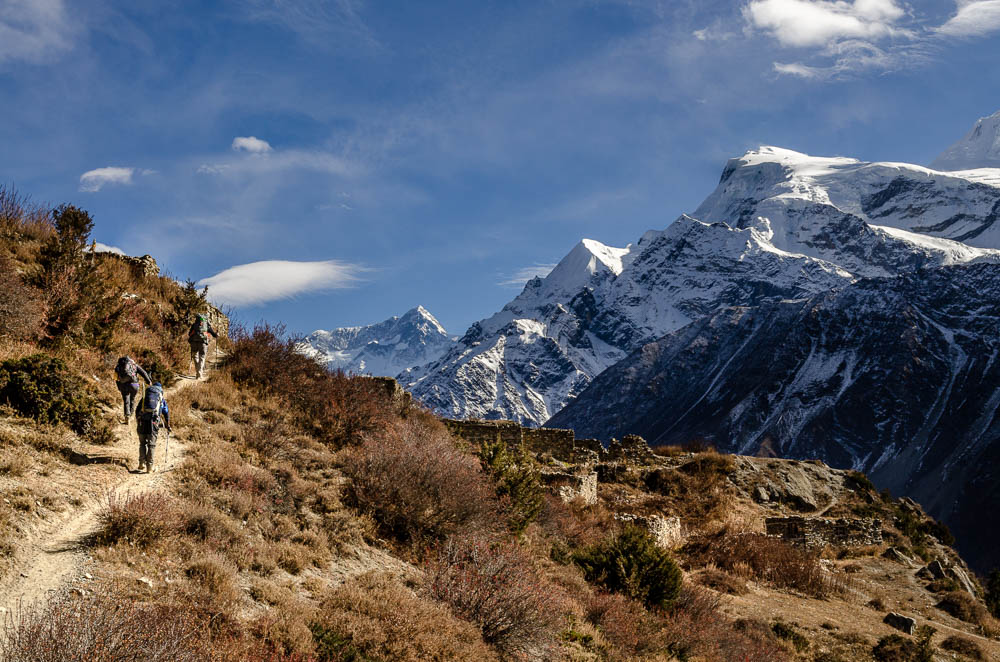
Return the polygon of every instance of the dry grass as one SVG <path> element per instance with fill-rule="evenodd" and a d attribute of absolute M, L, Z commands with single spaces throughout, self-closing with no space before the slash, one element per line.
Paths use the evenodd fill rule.
<path fill-rule="evenodd" d="M 422 598 L 391 575 L 383 573 L 370 573 L 358 577 L 331 591 L 323 598 L 311 627 L 316 637 L 320 659 L 358 659 L 406 662 L 422 662 L 426 660 L 453 660 L 457 662 L 486 662 L 497 659 L 496 655 L 483 641 L 478 629 L 472 624 L 455 618 L 444 605 Z"/>
<path fill-rule="evenodd" d="M 684 552 L 693 563 L 701 566 L 712 564 L 734 575 L 766 582 L 778 587 L 795 589 L 807 595 L 819 598 L 843 591 L 845 587 L 842 583 L 826 575 L 820 567 L 817 554 L 794 546 L 784 541 L 759 534 L 749 534 L 733 535 L 723 532 L 712 536 L 701 536 L 693 540 L 684 548 Z"/>
<path fill-rule="evenodd" d="M 169 496 L 160 492 L 147 492 L 135 494 L 127 492 L 122 494 L 111 490 L 106 496 L 103 509 L 98 513 L 99 530 L 94 534 L 94 541 L 101 545 L 115 545 L 121 543 L 139 547 L 146 547 L 177 531 L 179 516 L 177 505 Z"/>

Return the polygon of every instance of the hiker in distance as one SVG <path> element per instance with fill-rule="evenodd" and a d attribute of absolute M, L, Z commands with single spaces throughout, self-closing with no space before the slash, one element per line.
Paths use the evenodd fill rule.
<path fill-rule="evenodd" d="M 198 314 L 195 319 L 190 329 L 188 339 L 191 347 L 192 359 L 195 365 L 196 371 L 196 378 L 200 379 L 203 374 L 204 365 L 210 340 L 210 336 L 218 339 L 218 334 L 204 314 Z"/>
<path fill-rule="evenodd" d="M 136 416 L 137 431 L 139 439 L 139 453 L 138 470 L 142 471 L 144 465 L 148 474 L 154 471 L 154 455 L 158 432 L 161 427 L 166 427 L 168 434 L 172 432 L 169 420 L 169 410 L 164 394 L 162 385 L 158 381 L 147 389 L 142 400 L 142 405 Z"/>
<path fill-rule="evenodd" d="M 117 386 L 123 398 L 124 414 L 123 424 L 128 424 L 129 419 L 135 411 L 137 404 L 137 398 L 140 391 L 140 375 L 148 384 L 152 384 L 149 374 L 129 356 L 123 356 L 118 359 L 115 368 Z"/>

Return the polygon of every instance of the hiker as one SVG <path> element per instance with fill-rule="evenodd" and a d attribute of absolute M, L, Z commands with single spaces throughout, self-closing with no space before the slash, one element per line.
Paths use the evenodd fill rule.
<path fill-rule="evenodd" d="M 172 431 L 169 421 L 169 410 L 164 394 L 162 385 L 158 382 L 147 388 L 142 400 L 142 405 L 136 416 L 137 429 L 139 440 L 139 460 L 138 471 L 146 466 L 146 473 L 154 472 L 154 454 L 157 436 L 161 426 L 166 427 L 168 434 Z"/>
<path fill-rule="evenodd" d="M 188 339 L 191 347 L 192 359 L 195 365 L 196 371 L 196 376 L 199 380 L 202 377 L 204 365 L 210 340 L 210 336 L 218 339 L 218 334 L 204 314 L 198 314 L 195 319 L 190 329 Z"/>
<path fill-rule="evenodd" d="M 118 359 L 115 368 L 116 382 L 123 399 L 124 411 L 124 419 L 123 424 L 127 425 L 130 417 L 135 412 L 140 386 L 139 377 L 144 378 L 147 384 L 152 384 L 149 374 L 129 356 L 123 356 Z"/>

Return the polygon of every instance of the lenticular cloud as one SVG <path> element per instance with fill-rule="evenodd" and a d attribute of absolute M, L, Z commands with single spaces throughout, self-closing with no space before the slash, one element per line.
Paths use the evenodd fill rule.
<path fill-rule="evenodd" d="M 250 306 L 292 297 L 304 293 L 351 287 L 358 279 L 358 275 L 363 269 L 358 266 L 333 260 L 309 262 L 270 260 L 235 266 L 197 282 L 198 287 L 209 286 L 209 298 L 218 305 Z"/>

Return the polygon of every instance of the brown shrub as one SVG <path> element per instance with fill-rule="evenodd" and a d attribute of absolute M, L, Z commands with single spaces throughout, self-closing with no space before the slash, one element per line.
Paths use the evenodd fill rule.
<path fill-rule="evenodd" d="M 946 650 L 954 652 L 973 660 L 985 660 L 984 654 L 981 648 L 976 642 L 969 638 L 956 635 L 953 635 L 948 637 L 941 642 L 940 647 Z"/>
<path fill-rule="evenodd" d="M 344 471 L 352 480 L 347 497 L 364 514 L 371 516 L 379 525 L 385 534 L 402 541 L 410 541 L 427 537 L 443 537 L 487 520 L 497 509 L 494 491 L 481 470 L 477 459 L 458 450 L 446 432 L 439 428 L 430 428 L 412 419 L 406 419 L 365 440 L 364 444 L 345 458 Z"/>
<path fill-rule="evenodd" d="M 982 603 L 964 591 L 951 591 L 943 595 L 936 607 L 958 619 L 966 622 L 978 625 L 987 620 L 988 612 Z"/>
<path fill-rule="evenodd" d="M 333 590 L 324 597 L 311 626 L 320 659 L 359 659 L 413 662 L 428 660 L 449 660 L 474 662 L 496 660 L 496 655 L 483 641 L 475 626 L 454 617 L 445 606 L 421 598 L 390 575 L 382 573 L 370 573 L 353 579 Z"/>
<path fill-rule="evenodd" d="M 710 588 L 720 593 L 724 593 L 732 595 L 744 595 L 749 591 L 745 581 L 726 572 L 715 568 L 708 568 L 697 577 L 697 581 L 703 586 Z"/>
<path fill-rule="evenodd" d="M 663 620 L 650 613 L 639 603 L 619 594 L 610 594 L 598 593 L 586 602 L 586 617 L 589 622 L 599 628 L 604 638 L 612 649 L 613 660 L 628 660 L 665 651 L 669 642 L 663 626 Z"/>
<path fill-rule="evenodd" d="M 0 335 L 17 340 L 33 341 L 40 337 L 43 327 L 45 316 L 44 304 L 40 293 L 22 281 L 13 264 L 6 256 L 0 255 Z"/>
<path fill-rule="evenodd" d="M 297 351 L 298 340 L 286 337 L 284 326 L 257 325 L 252 331 L 236 328 L 232 334 L 234 341 L 227 360 L 228 369 L 236 382 L 279 397 L 298 412 L 296 420 L 303 429 L 317 438 L 336 447 L 360 442 L 364 434 L 375 431 L 398 416 L 399 412 L 383 384 L 374 379 L 348 376 L 341 371 L 331 372 L 314 360 Z"/>
<path fill-rule="evenodd" d="M 135 494 L 128 492 L 122 494 L 111 490 L 104 498 L 104 508 L 96 515 L 100 527 L 94 536 L 95 543 L 103 545 L 112 545 L 123 542 L 140 547 L 147 546 L 176 531 L 179 523 L 175 504 L 171 498 L 161 492 L 150 492 Z"/>
<path fill-rule="evenodd" d="M 618 523 L 604 506 L 599 504 L 589 505 L 579 498 L 567 503 L 558 496 L 548 493 L 545 498 L 545 503 L 538 521 L 543 530 L 560 544 L 572 549 L 595 544 L 617 529 Z"/>
<path fill-rule="evenodd" d="M 814 597 L 823 597 L 842 590 L 843 586 L 824 574 L 819 564 L 817 554 L 775 538 L 753 533 L 734 535 L 723 532 L 712 536 L 702 536 L 690 542 L 684 549 L 692 560 L 702 565 L 713 564 L 731 573 L 768 582 L 779 587 L 792 588 Z"/>
<path fill-rule="evenodd" d="M 112 593 L 89 596 L 79 601 L 65 596 L 51 600 L 42 610 L 21 612 L 0 635 L 0 659 L 39 662 L 120 662 L 124 661 L 163 662 L 201 662 L 207 659 L 205 648 L 205 632 L 195 617 L 185 609 L 159 605 L 143 605 Z"/>
<path fill-rule="evenodd" d="M 449 605 L 456 615 L 479 625 L 484 641 L 494 645 L 506 656 L 520 656 L 530 659 L 542 659 L 551 651 L 556 615 L 551 608 L 554 587 L 544 582 L 525 553 L 513 543 L 494 541 L 475 536 L 451 537 L 439 546 L 426 564 L 426 586 L 431 596 Z"/>

